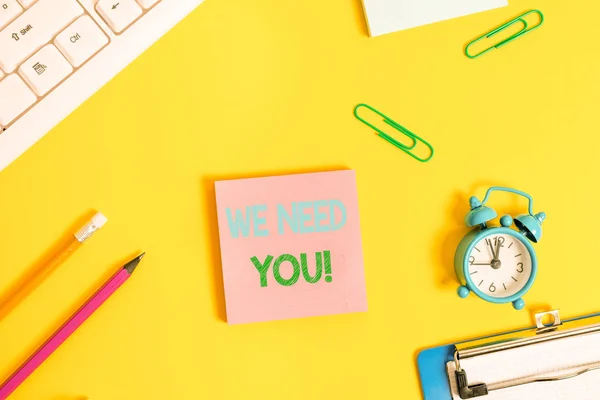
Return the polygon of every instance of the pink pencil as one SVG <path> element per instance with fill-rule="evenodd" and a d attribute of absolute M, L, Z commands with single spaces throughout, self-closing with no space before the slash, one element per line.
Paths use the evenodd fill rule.
<path fill-rule="evenodd" d="M 24 363 L 0 386 L 0 400 L 4 400 L 14 392 L 46 359 L 67 339 L 121 286 L 127 281 L 143 257 L 145 252 L 120 268 L 116 274 L 114 275 L 64 324 Z"/>

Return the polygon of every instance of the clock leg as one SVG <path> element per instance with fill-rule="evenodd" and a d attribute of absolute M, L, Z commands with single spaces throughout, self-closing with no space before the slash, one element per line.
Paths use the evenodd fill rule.
<path fill-rule="evenodd" d="M 460 286 L 457 291 L 458 296 L 462 298 L 466 298 L 469 295 L 470 291 L 466 286 Z"/>
<path fill-rule="evenodd" d="M 525 304 L 524 300 L 521 298 L 518 299 L 512 302 L 513 307 L 517 310 L 520 310 L 524 308 Z"/>

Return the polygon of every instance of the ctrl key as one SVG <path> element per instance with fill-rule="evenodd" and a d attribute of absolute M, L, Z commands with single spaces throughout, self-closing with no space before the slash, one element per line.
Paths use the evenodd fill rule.
<path fill-rule="evenodd" d="M 17 74 L 13 74 L 6 77 L 0 81 L 0 126 L 5 127 L 17 118 L 21 114 L 37 101 L 37 97 L 29 88 L 21 78 Z"/>
<path fill-rule="evenodd" d="M 64 31 L 57 36 L 54 43 L 57 47 L 74 67 L 80 66 L 108 43 L 108 38 L 89 16 L 82 16 Z"/>

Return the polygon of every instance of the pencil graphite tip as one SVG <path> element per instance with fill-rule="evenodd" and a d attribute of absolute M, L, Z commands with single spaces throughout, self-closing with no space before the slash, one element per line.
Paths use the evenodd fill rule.
<path fill-rule="evenodd" d="M 129 274 L 132 274 L 146 253 L 144 252 L 132 260 L 127 263 L 123 266 L 123 269 L 126 269 Z"/>

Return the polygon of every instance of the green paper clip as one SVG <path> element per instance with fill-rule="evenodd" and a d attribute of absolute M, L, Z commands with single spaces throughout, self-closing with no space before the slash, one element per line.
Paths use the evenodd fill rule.
<path fill-rule="evenodd" d="M 382 138 L 403 151 L 420 162 L 427 162 L 434 156 L 434 148 L 426 141 L 413 133 L 409 130 L 367 104 L 360 104 L 355 107 L 354 112 L 355 117 L 362 122 L 376 131 L 378 136 Z M 412 140 L 412 145 L 406 145 L 401 143 L 375 126 L 371 123 L 359 116 L 358 111 L 362 107 L 367 108 L 379 116 L 382 117 L 384 122 L 400 132 Z M 416 147 L 418 142 L 425 144 L 430 150 L 430 155 L 426 158 L 422 158 L 413 153 L 412 150 Z"/>
<path fill-rule="evenodd" d="M 465 54 L 468 58 L 475 59 L 490 51 L 501 47 L 526 34 L 540 27 L 544 21 L 544 16 L 540 10 L 532 10 L 527 12 L 486 34 L 474 40 L 467 45 L 465 49 Z M 522 22 L 523 26 L 521 30 L 489 48 L 474 55 L 469 53 L 469 48 L 474 44 L 486 39 L 488 39 L 514 25 Z M 527 15 L 534 13 L 539 14 L 540 21 L 537 25 L 530 27 L 525 18 Z"/>

